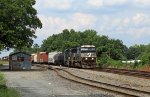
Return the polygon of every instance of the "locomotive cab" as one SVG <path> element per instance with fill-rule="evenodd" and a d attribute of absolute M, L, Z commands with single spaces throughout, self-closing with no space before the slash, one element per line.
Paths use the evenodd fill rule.
<path fill-rule="evenodd" d="M 96 65 L 96 49 L 94 45 L 85 45 L 81 46 L 81 60 L 82 68 L 94 68 Z"/>

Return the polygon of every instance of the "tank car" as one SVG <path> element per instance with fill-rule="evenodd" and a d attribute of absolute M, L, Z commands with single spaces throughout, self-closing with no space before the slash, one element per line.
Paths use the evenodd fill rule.
<path fill-rule="evenodd" d="M 64 56 L 62 52 L 52 52 L 48 53 L 48 64 L 61 65 L 65 64 L 64 63 Z"/>

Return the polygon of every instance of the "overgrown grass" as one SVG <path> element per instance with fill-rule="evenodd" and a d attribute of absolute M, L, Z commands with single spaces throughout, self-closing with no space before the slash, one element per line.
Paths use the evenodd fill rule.
<path fill-rule="evenodd" d="M 20 97 L 19 91 L 18 93 L 14 88 L 8 88 L 6 85 L 6 80 L 4 79 L 4 75 L 0 73 L 0 97 Z"/>
<path fill-rule="evenodd" d="M 10 62 L 6 61 L 1 61 L 0 59 L 0 66 L 2 66 L 4 64 L 8 64 Z"/>
<path fill-rule="evenodd" d="M 3 65 L 0 61 L 0 66 L 2 66 Z"/>
<path fill-rule="evenodd" d="M 6 80 L 4 79 L 4 75 L 0 73 L 0 85 L 5 85 L 6 84 Z"/>
<path fill-rule="evenodd" d="M 107 67 L 106 68 L 108 67 L 113 68 L 123 69 L 127 69 L 134 70 L 132 69 L 136 70 L 139 70 L 146 66 L 148 66 L 141 63 L 143 62 L 137 63 L 138 62 L 132 63 L 122 63 L 121 60 L 114 60 L 108 57 L 103 57 L 105 58 L 101 58 L 98 60 L 97 61 L 98 66 L 102 68 L 105 67 L 103 68 Z"/>

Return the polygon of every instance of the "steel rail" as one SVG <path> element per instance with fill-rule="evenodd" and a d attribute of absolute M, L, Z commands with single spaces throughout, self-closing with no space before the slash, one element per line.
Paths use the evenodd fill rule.
<path fill-rule="evenodd" d="M 150 79 L 150 72 L 141 71 L 133 70 L 120 69 L 112 68 L 106 68 L 98 69 L 100 68 L 95 68 L 91 70 L 96 71 L 104 72 L 113 73 L 117 74 L 124 75 L 132 76 L 140 78 Z"/>
<path fill-rule="evenodd" d="M 56 71 L 57 74 L 62 77 L 66 79 L 80 83 L 91 86 L 98 88 L 104 89 L 109 91 L 124 95 L 134 97 L 139 97 L 141 95 L 149 95 L 146 97 L 149 97 L 150 96 L 150 92 L 139 90 L 125 87 L 114 85 L 107 83 L 95 81 L 88 79 L 77 76 L 65 70 L 66 69 L 54 68 L 50 67 L 50 69 L 54 69 L 52 70 Z M 70 75 L 71 76 L 75 78 L 75 79 L 71 79 L 65 76 L 60 73 L 59 72 L 59 71 L 63 71 Z M 130 93 L 128 92 L 124 92 L 126 91 L 130 91 Z M 103 86 L 102 85 L 106 87 L 100 87 Z M 76 78 L 78 80 L 75 80 Z M 114 89 L 115 87 L 116 89 L 116 90 Z M 112 87 L 110 88 L 107 87 Z M 122 90 L 120 91 L 117 90 Z M 101 86 L 99 86 L 100 84 Z"/>
<path fill-rule="evenodd" d="M 66 70 L 61 68 L 53 68 L 53 67 L 49 65 L 50 66 L 44 65 L 46 66 L 42 65 L 37 65 L 43 68 L 46 68 L 54 70 L 57 74 L 59 76 L 65 79 L 75 82 L 79 83 L 93 87 L 109 91 L 115 93 L 123 95 L 127 97 L 150 97 L 150 92 L 136 89 L 125 87 L 111 84 L 97 81 L 92 80 L 81 77 L 78 76 L 73 74 Z M 67 76 L 62 74 L 62 71 L 66 73 L 68 73 L 66 74 L 70 76 L 71 77 L 67 77 Z"/>

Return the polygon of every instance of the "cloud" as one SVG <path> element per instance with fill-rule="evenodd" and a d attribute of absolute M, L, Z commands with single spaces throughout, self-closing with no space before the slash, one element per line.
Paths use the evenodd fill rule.
<path fill-rule="evenodd" d="M 123 30 L 127 32 L 124 33 L 126 33 L 133 36 L 133 38 L 139 38 L 143 37 L 148 36 L 150 35 L 150 27 L 149 29 L 150 23 L 150 16 L 146 14 L 142 13 L 138 13 L 133 16 L 129 18 L 131 19 L 127 19 L 130 21 L 126 22 L 126 25 L 129 25 Z"/>
<path fill-rule="evenodd" d="M 150 27 L 149 29 L 150 23 L 150 15 L 148 14 L 141 13 L 137 13 L 135 14 L 130 16 L 118 17 L 111 17 L 107 15 L 99 17 L 101 18 L 101 23 L 97 25 L 99 25 L 99 31 L 102 32 L 106 32 L 110 34 L 110 35 L 114 34 L 123 35 L 127 37 L 132 37 L 132 39 L 138 39 L 148 36 L 150 36 Z"/>
<path fill-rule="evenodd" d="M 127 3 L 128 0 L 104 0 L 105 2 L 106 7 L 107 6 L 111 6 L 120 5 Z"/>
<path fill-rule="evenodd" d="M 141 13 L 137 13 L 131 16 L 128 16 L 124 18 L 122 18 L 121 25 L 122 26 L 126 27 L 130 27 L 139 28 L 146 27 L 150 26 L 150 15 L 149 14 Z"/>
<path fill-rule="evenodd" d="M 89 6 L 94 7 L 98 7 L 96 8 L 103 7 L 111 7 L 121 5 L 126 5 L 124 4 L 131 6 L 140 6 L 145 7 L 150 5 L 150 0 L 88 0 L 87 3 Z"/>
<path fill-rule="evenodd" d="M 142 6 L 146 6 L 150 5 L 150 0 L 133 0 L 133 3 L 136 5 Z"/>
<path fill-rule="evenodd" d="M 147 20 L 148 22 L 150 17 L 147 15 L 143 13 L 137 13 L 136 15 L 132 17 L 132 20 L 135 25 L 139 25 L 145 23 L 145 25 Z"/>
<path fill-rule="evenodd" d="M 42 30 L 39 30 L 37 34 L 38 38 L 39 37 L 47 38 L 49 35 L 61 33 L 63 29 L 70 29 L 72 28 L 76 30 L 94 29 L 105 34 L 106 31 L 108 35 L 110 32 L 111 34 L 109 35 L 112 35 L 112 33 L 120 35 L 124 35 L 127 37 L 131 37 L 134 39 L 139 39 L 143 37 L 148 36 L 150 35 L 150 27 L 149 29 L 150 21 L 150 16 L 147 14 L 141 13 L 137 13 L 133 15 L 129 16 L 119 17 L 120 16 L 114 17 L 112 17 L 108 15 L 99 16 L 95 16 L 91 14 L 81 13 L 77 13 L 71 14 L 70 17 L 61 17 L 43 16 L 41 14 L 40 18 L 43 24 L 43 26 Z"/>
<path fill-rule="evenodd" d="M 75 27 L 86 26 L 88 26 L 93 25 L 96 20 L 96 17 L 90 14 L 78 13 L 76 13 L 72 15 L 71 21 L 71 25 Z"/>
<path fill-rule="evenodd" d="M 60 33 L 58 32 L 61 28 L 65 28 L 67 25 L 67 21 L 65 19 L 57 17 L 53 17 L 49 16 L 39 15 L 39 17 L 43 25 L 43 28 L 42 29 L 38 29 L 36 35 L 39 37 L 47 38 L 49 36 L 53 34 Z"/>
<path fill-rule="evenodd" d="M 95 7 L 99 7 L 103 6 L 103 0 L 88 0 L 87 3 L 88 4 L 91 6 Z"/>
<path fill-rule="evenodd" d="M 110 6 L 121 5 L 127 3 L 128 0 L 88 0 L 87 3 L 89 5 L 95 7 L 106 7 Z"/>
<path fill-rule="evenodd" d="M 53 34 L 57 34 L 61 32 L 62 30 L 68 28 L 66 29 L 70 29 L 72 28 L 76 30 L 78 30 L 85 29 L 92 26 L 96 20 L 96 16 L 95 18 L 94 16 L 90 14 L 80 13 L 75 13 L 71 15 L 71 18 L 55 17 L 49 16 L 39 15 L 39 17 L 43 25 L 43 28 L 42 29 L 38 29 L 36 34 L 38 38 L 39 37 L 42 38 L 46 38 L 51 35 Z"/>
<path fill-rule="evenodd" d="M 145 37 L 150 36 L 150 28 L 146 27 L 138 28 L 131 27 L 133 28 L 124 29 L 118 30 L 117 33 L 121 33 L 122 35 L 127 36 L 133 39 L 141 39 Z"/>
<path fill-rule="evenodd" d="M 36 0 L 37 5 L 35 6 L 38 8 L 51 9 L 65 10 L 69 9 L 70 7 L 71 9 L 72 4 L 72 0 Z"/>

